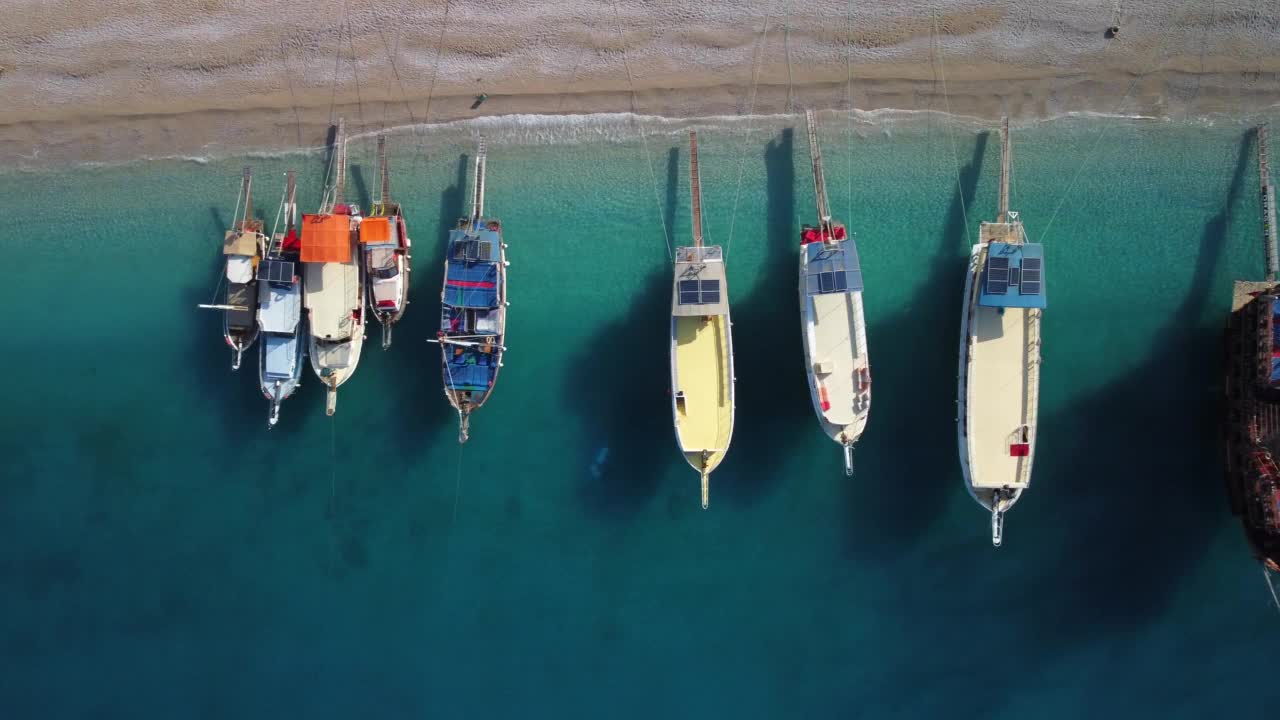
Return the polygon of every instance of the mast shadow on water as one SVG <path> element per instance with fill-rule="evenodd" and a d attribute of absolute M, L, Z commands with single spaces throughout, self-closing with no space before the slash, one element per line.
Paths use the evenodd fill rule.
<path fill-rule="evenodd" d="M 364 177 L 362 166 L 357 164 L 350 164 L 348 168 L 356 194 L 356 200 L 362 213 L 367 214 L 371 212 L 372 208 L 372 201 L 367 184 Z"/>
<path fill-rule="evenodd" d="M 970 213 L 991 133 L 977 135 L 971 159 L 962 169 L 938 242 L 932 247 L 907 245 L 929 271 L 923 282 L 914 287 L 910 304 L 869 324 L 868 342 L 878 401 L 873 404 L 867 431 L 856 446 L 854 476 L 841 483 L 847 520 L 847 552 L 881 554 L 887 543 L 902 545 L 916 541 L 932 526 L 951 498 L 963 496 L 956 438 L 956 384 L 960 329 L 960 311 L 967 263 L 966 216 L 976 225 L 978 217 Z M 878 278 L 873 269 L 868 272 L 869 305 L 876 303 L 875 286 L 889 278 Z"/>
<path fill-rule="evenodd" d="M 610 323 L 590 338 L 583 357 L 570 362 L 564 379 L 565 397 L 576 398 L 570 410 L 581 415 L 591 453 L 577 495 L 590 509 L 613 516 L 635 512 L 655 495 L 662 472 L 676 462 L 674 433 L 671 423 L 669 363 L 665 351 L 669 341 L 671 290 L 670 264 L 664 264 L 646 276 L 629 305 L 630 311 L 618 321 Z M 671 148 L 667 155 L 666 195 L 663 209 L 666 227 L 674 231 L 679 195 L 679 148 Z M 578 368 L 599 364 L 601 349 L 621 361 L 614 369 L 613 381 L 606 385 L 585 384 Z"/>
<path fill-rule="evenodd" d="M 578 414 L 591 457 L 582 459 L 589 467 L 581 473 L 577 497 L 592 510 L 612 517 L 636 511 L 652 498 L 665 471 L 677 458 L 671 420 L 670 401 L 666 391 L 671 382 L 663 352 L 668 341 L 671 292 L 671 274 L 665 268 L 651 272 L 631 299 L 627 314 L 601 328 L 589 339 L 582 354 L 566 363 L 562 396 L 572 400 L 570 411 Z M 596 382 L 581 370 L 598 366 L 604 357 L 612 358 L 608 382 Z"/>
<path fill-rule="evenodd" d="M 798 432 L 817 438 L 817 427 L 807 385 L 797 303 L 799 226 L 796 221 L 796 178 L 794 158 L 794 128 L 786 128 L 766 145 L 764 156 L 767 192 L 765 250 L 760 278 L 750 294 L 736 301 L 730 287 L 737 403 L 734 438 L 723 469 L 712 478 L 714 494 L 738 504 L 753 502 L 785 478 L 779 477 L 779 466 L 791 456 Z M 749 229 L 740 240 L 750 242 Z M 726 262 L 733 266 L 732 252 Z"/>

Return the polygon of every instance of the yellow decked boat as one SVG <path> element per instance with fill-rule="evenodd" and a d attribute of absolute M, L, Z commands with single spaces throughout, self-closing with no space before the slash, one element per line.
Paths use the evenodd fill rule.
<path fill-rule="evenodd" d="M 701 476 L 701 500 L 704 510 L 709 506 L 709 475 L 724 459 L 732 436 L 734 412 L 734 379 L 731 328 L 723 252 L 720 246 L 704 246 L 702 241 L 696 134 L 690 132 L 694 246 L 677 248 L 674 263 L 670 344 L 672 411 L 676 439 L 687 461 Z"/>

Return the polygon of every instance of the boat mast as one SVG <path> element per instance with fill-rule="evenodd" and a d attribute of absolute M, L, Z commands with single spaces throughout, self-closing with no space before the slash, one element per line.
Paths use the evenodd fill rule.
<path fill-rule="evenodd" d="M 335 139 L 335 150 L 336 154 L 335 169 L 335 204 L 343 204 L 344 200 L 346 157 L 346 144 L 344 118 L 339 118 L 338 130 Z"/>
<path fill-rule="evenodd" d="M 691 206 L 694 246 L 699 247 L 703 246 L 702 215 L 700 193 L 699 170 L 696 131 L 689 131 L 690 149 L 691 199 Z"/>
<path fill-rule="evenodd" d="M 831 216 L 827 192 L 825 188 L 825 180 L 822 165 L 822 157 L 818 141 L 816 119 L 812 110 L 806 110 L 806 119 L 808 138 L 812 164 L 818 215 L 820 220 L 821 229 L 830 232 Z"/>
<path fill-rule="evenodd" d="M 297 213 L 296 202 L 296 172 L 291 170 L 286 173 L 285 215 L 286 221 L 286 232 L 293 231 L 296 225 L 296 217 Z"/>
<path fill-rule="evenodd" d="M 1008 223 L 1009 207 L 1009 198 L 1011 167 L 1011 149 L 1008 116 L 1003 116 L 1001 127 L 1001 169 L 999 191 L 999 211 L 997 223 Z"/>
<path fill-rule="evenodd" d="M 473 228 L 484 215 L 484 204 L 486 157 L 485 137 L 481 135 L 475 163 L 475 176 L 473 190 L 473 203 L 471 217 Z"/>
<path fill-rule="evenodd" d="M 248 229 L 252 216 L 251 188 L 252 182 L 252 175 L 250 166 L 243 167 L 242 184 L 242 193 L 244 197 L 244 212 L 242 217 L 237 219 L 237 225 L 239 230 L 244 231 Z"/>
<path fill-rule="evenodd" d="M 390 201 L 389 180 L 389 173 L 386 156 L 385 141 L 385 136 L 379 135 L 377 139 L 377 152 L 380 170 L 381 184 L 380 195 L 378 201 L 378 205 L 384 205 Z"/>
<path fill-rule="evenodd" d="M 1275 195 L 1275 188 L 1271 181 L 1269 165 L 1269 130 L 1267 124 L 1258 126 L 1261 205 L 1266 258 L 1266 281 L 1275 282 L 1280 271 L 1280 257 L 1277 253 L 1277 237 Z"/>

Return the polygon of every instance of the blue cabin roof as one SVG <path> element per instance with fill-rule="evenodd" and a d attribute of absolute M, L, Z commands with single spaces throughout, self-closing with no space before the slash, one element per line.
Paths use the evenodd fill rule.
<path fill-rule="evenodd" d="M 821 242 L 806 243 L 801 250 L 807 254 L 806 277 L 806 295 L 812 295 L 839 292 L 859 292 L 863 290 L 863 281 L 857 249 L 853 240 L 850 238 L 841 242 L 836 247 L 829 247 Z"/>
<path fill-rule="evenodd" d="M 458 349 L 449 354 L 444 366 L 444 379 L 448 389 L 477 392 L 485 392 L 491 388 L 498 369 L 498 357 L 492 353 L 487 353 L 474 349 Z"/>
<path fill-rule="evenodd" d="M 993 242 L 988 245 L 987 260 L 979 278 L 981 283 L 979 305 L 989 307 L 1034 308 L 1042 309 L 1047 306 L 1045 287 L 1042 244 L 1032 243 L 1017 244 Z"/>
<path fill-rule="evenodd" d="M 456 307 L 483 308 L 495 308 L 498 304 L 498 263 L 501 257 L 498 232 L 486 229 L 471 231 L 456 229 L 450 232 L 447 253 L 448 260 L 444 303 Z"/>

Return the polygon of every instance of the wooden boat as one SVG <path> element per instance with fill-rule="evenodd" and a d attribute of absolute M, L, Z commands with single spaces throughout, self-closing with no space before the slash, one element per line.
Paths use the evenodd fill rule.
<path fill-rule="evenodd" d="M 389 177 L 385 146 L 385 137 L 379 135 L 377 143 L 381 182 L 379 198 L 373 204 L 370 214 L 361 221 L 359 229 L 360 244 L 363 250 L 364 273 L 369 310 L 382 327 L 382 348 L 387 349 L 391 343 L 393 326 L 401 319 L 407 307 L 411 266 L 410 250 L 411 244 L 401 206 L 390 199 Z"/>
<path fill-rule="evenodd" d="M 843 448 L 846 475 L 853 474 L 852 455 L 854 444 L 864 431 L 868 419 L 871 399 L 871 383 L 863 305 L 863 281 L 856 244 L 844 225 L 832 219 L 826 192 L 814 113 L 810 110 L 806 114 L 818 215 L 818 225 L 803 225 L 800 232 L 799 287 L 801 322 L 807 374 L 814 410 L 824 431 Z"/>
<path fill-rule="evenodd" d="M 1238 516 L 1251 549 L 1263 567 L 1269 586 L 1272 573 L 1280 572 L 1280 470 L 1274 458 L 1280 450 L 1280 284 L 1277 280 L 1280 267 L 1277 239 L 1275 192 L 1269 166 L 1268 131 L 1265 125 L 1258 128 L 1260 193 L 1266 260 L 1265 281 L 1238 281 L 1234 283 L 1232 310 L 1226 330 L 1225 395 L 1223 426 L 1226 449 L 1225 477 L 1232 513 Z M 1278 597 L 1272 585 L 1273 598 Z"/>
<path fill-rule="evenodd" d="M 725 457 L 732 437 L 734 414 L 734 377 L 731 327 L 723 251 L 721 246 L 703 244 L 696 132 L 690 132 L 690 148 L 693 246 L 676 248 L 674 258 L 670 340 L 671 394 L 674 430 L 679 447 L 686 460 L 701 475 L 701 502 L 704 510 L 709 506 L 709 477 Z"/>
<path fill-rule="evenodd" d="M 991 513 L 992 544 L 998 546 L 1002 543 L 1004 514 L 1013 507 L 1030 484 L 1037 432 L 1041 316 L 1046 305 L 1042 245 L 1028 242 L 1020 217 L 1008 208 L 1011 157 L 1007 117 L 1001 127 L 1002 159 L 997 222 L 981 222 L 978 244 L 972 247 L 964 291 L 958 379 L 958 440 L 961 465 L 966 486 L 972 497 Z"/>
<path fill-rule="evenodd" d="M 224 339 L 233 352 L 232 370 L 239 370 L 243 354 L 257 339 L 259 331 L 255 315 L 257 285 L 255 277 L 266 239 L 262 231 L 262 222 L 253 216 L 252 201 L 252 168 L 244 167 L 233 228 L 224 234 L 223 254 L 225 258 L 224 291 L 221 304 L 200 304 L 201 308 L 222 311 Z M 243 200 L 243 212 L 240 211 L 239 200 Z"/>
<path fill-rule="evenodd" d="M 497 218 L 485 216 L 484 207 L 486 160 L 486 149 L 482 137 L 475 160 L 471 216 L 459 219 L 456 228 L 449 233 L 444 264 L 444 281 L 441 295 L 442 307 L 440 327 L 435 342 L 440 344 L 442 355 L 442 375 L 446 398 L 459 414 L 459 443 L 465 443 L 469 437 L 470 415 L 488 400 L 495 386 L 505 349 L 504 342 L 507 300 L 506 291 L 506 246 L 502 240 L 502 225 Z"/>
<path fill-rule="evenodd" d="M 259 368 L 260 386 L 265 398 L 270 402 L 269 426 L 277 425 L 281 403 L 293 394 L 300 383 L 303 363 L 302 324 L 302 279 L 299 273 L 300 240 L 297 229 L 296 176 L 292 171 L 287 173 L 286 189 L 280 211 L 286 222 L 286 233 L 273 233 L 265 259 L 259 266 L 258 277 L 259 288 L 257 316 L 262 335 Z"/>
<path fill-rule="evenodd" d="M 326 415 L 333 415 L 336 410 L 337 389 L 351 377 L 357 368 L 364 339 L 365 324 L 362 268 L 356 246 L 361 217 L 359 207 L 345 202 L 346 140 L 341 119 L 335 137 L 333 175 L 328 181 L 319 213 L 302 215 L 300 259 L 303 265 L 303 295 L 309 326 L 308 353 L 312 369 L 326 387 Z"/>

